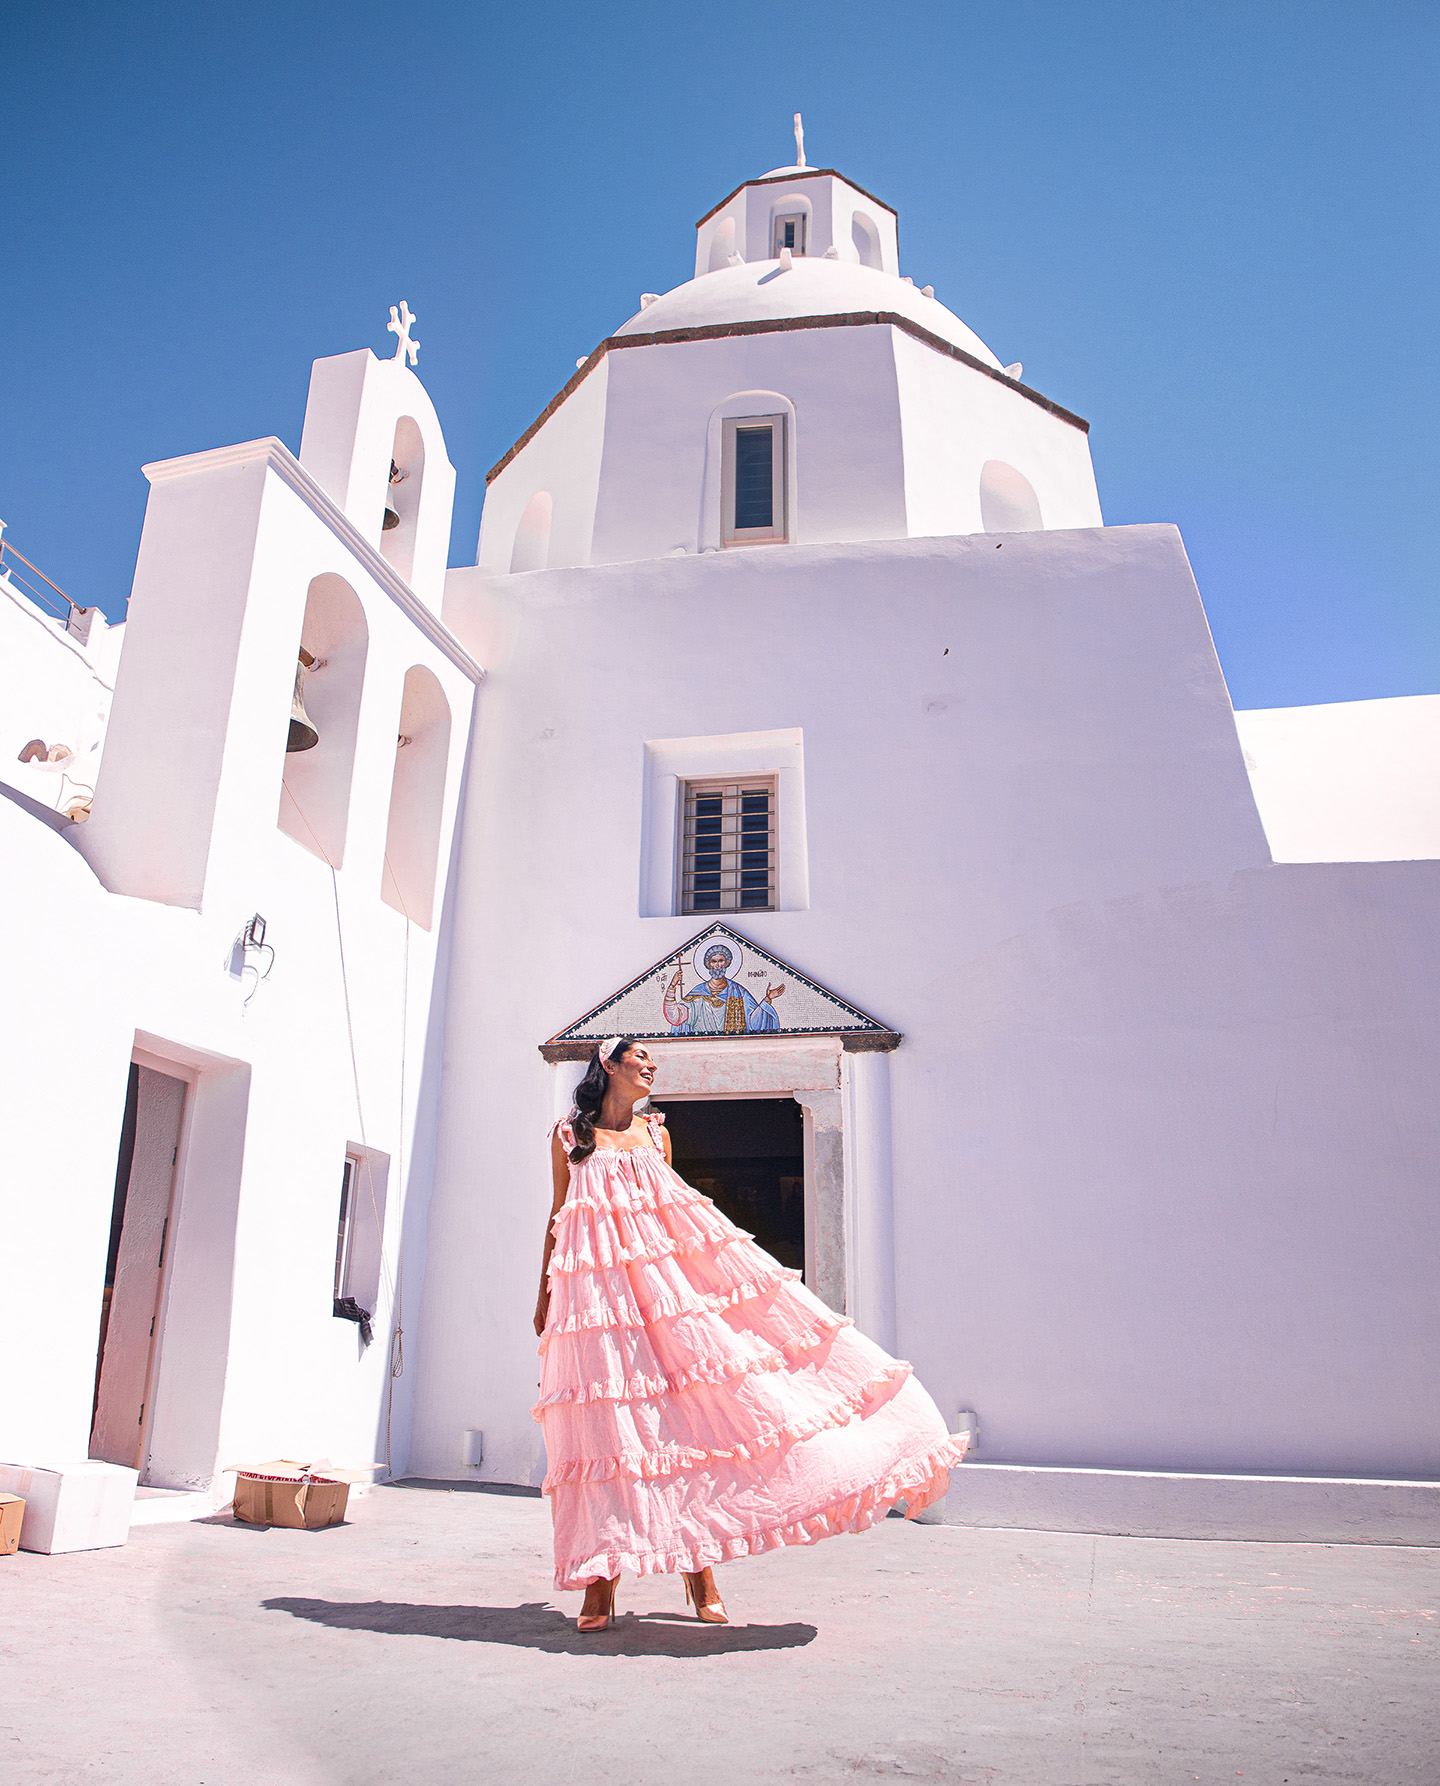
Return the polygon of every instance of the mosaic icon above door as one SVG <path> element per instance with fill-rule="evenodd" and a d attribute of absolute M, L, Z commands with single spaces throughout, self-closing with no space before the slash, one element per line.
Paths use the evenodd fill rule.
<path fill-rule="evenodd" d="M 848 1048 L 894 1048 L 899 1035 L 724 924 L 716 922 L 542 1045 L 551 1058 L 563 1058 L 609 1035 L 624 1034 L 648 1040 L 833 1035 L 844 1037 Z"/>

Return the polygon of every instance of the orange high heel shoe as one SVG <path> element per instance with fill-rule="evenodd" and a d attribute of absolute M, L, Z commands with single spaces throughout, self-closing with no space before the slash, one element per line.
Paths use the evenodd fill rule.
<path fill-rule="evenodd" d="M 608 1590 L 608 1601 L 604 1611 L 592 1614 L 581 1613 L 577 1618 L 577 1632 L 589 1634 L 604 1631 L 614 1624 L 616 1594 L 620 1577 L 618 1575 L 606 1583 Z M 599 1586 L 598 1581 L 590 1586 Z M 589 1595 L 587 1588 L 587 1600 Z"/>
<path fill-rule="evenodd" d="M 707 1566 L 703 1571 L 683 1574 L 687 1603 L 693 1606 L 696 1618 L 701 1621 L 713 1624 L 728 1624 L 728 1615 L 716 1589 L 711 1569 Z"/>

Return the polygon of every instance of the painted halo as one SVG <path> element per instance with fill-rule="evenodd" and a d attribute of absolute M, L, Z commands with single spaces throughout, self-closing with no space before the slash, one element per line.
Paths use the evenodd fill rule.
<path fill-rule="evenodd" d="M 731 961 L 725 971 L 726 977 L 733 979 L 738 976 L 743 960 L 743 955 L 739 946 L 730 937 L 712 935 L 698 943 L 692 953 L 691 960 L 698 984 L 707 981 L 710 976 L 705 964 L 705 954 L 718 947 L 725 949 L 731 955 Z"/>

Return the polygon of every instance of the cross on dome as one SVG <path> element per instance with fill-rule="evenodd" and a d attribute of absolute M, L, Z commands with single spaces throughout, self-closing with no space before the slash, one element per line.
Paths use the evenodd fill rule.
<path fill-rule="evenodd" d="M 797 168 L 804 168 L 807 164 L 805 158 L 803 122 L 801 113 L 797 111 L 794 115 L 794 132 L 797 148 L 796 160 L 795 164 Z"/>
<path fill-rule="evenodd" d="M 390 306 L 390 320 L 387 326 L 387 332 L 394 332 L 398 338 L 393 360 L 403 361 L 408 357 L 408 364 L 413 367 L 417 362 L 419 342 L 410 337 L 410 328 L 419 319 L 409 310 L 408 302 L 402 299 L 398 311 L 394 305 Z"/>

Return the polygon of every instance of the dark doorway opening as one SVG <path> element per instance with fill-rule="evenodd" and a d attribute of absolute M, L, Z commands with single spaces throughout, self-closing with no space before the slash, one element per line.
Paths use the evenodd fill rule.
<path fill-rule="evenodd" d="M 674 1167 L 681 1177 L 712 1199 L 729 1219 L 755 1236 L 757 1243 L 785 1266 L 803 1271 L 805 1262 L 804 1134 L 802 1109 L 793 1097 L 741 1100 L 656 1100 L 671 1134 Z"/>

